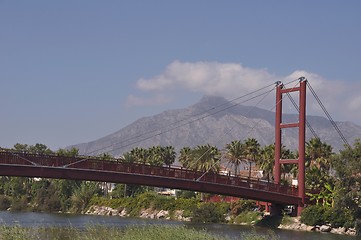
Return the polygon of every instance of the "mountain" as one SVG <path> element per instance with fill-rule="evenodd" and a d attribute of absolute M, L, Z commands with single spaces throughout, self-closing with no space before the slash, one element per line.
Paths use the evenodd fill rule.
<path fill-rule="evenodd" d="M 177 151 L 186 146 L 192 147 L 203 144 L 207 144 L 216 145 L 219 149 L 224 149 L 226 144 L 234 140 L 239 139 L 243 140 L 251 137 L 257 139 L 261 145 L 270 144 L 274 142 L 274 112 L 254 107 L 238 105 L 221 97 L 207 96 L 202 98 L 199 102 L 189 107 L 183 109 L 169 110 L 153 116 L 139 119 L 127 126 L 112 134 L 90 142 L 71 146 L 79 149 L 79 153 L 85 155 L 97 155 L 105 152 L 110 153 L 114 156 L 119 156 L 137 146 L 147 148 L 152 146 L 163 145 L 161 146 L 171 145 L 175 147 Z M 327 118 L 316 116 L 307 116 L 307 120 L 320 138 L 333 147 L 335 151 L 343 148 L 343 142 Z M 337 122 L 338 126 L 351 145 L 356 138 L 361 137 L 361 126 L 348 122 Z M 292 150 L 297 149 L 298 143 L 298 137 L 297 128 L 292 129 L 287 129 L 283 131 L 283 144 Z M 295 114 L 283 114 L 283 122 L 296 122 L 299 116 Z M 313 136 L 307 127 L 306 134 L 307 141 Z"/>

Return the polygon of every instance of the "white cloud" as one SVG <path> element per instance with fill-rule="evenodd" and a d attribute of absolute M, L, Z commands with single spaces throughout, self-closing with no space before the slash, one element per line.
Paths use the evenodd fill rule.
<path fill-rule="evenodd" d="M 228 99 L 241 96 L 250 92 L 266 86 L 280 80 L 285 83 L 297 79 L 302 76 L 306 77 L 328 110 L 335 120 L 349 120 L 357 123 L 361 123 L 361 111 L 357 111 L 361 106 L 361 99 L 358 92 L 361 88 L 361 84 L 347 85 L 340 81 L 328 80 L 317 74 L 299 70 L 295 71 L 287 76 L 277 76 L 264 69 L 254 69 L 245 67 L 240 64 L 234 63 L 204 62 L 187 62 L 173 61 L 160 75 L 147 79 L 142 79 L 138 80 L 136 85 L 138 89 L 148 92 L 153 92 L 157 94 L 153 99 L 144 99 L 133 96 L 129 96 L 127 102 L 127 106 L 133 106 L 163 104 L 171 100 L 164 96 L 172 94 L 172 92 L 182 90 L 190 92 L 198 93 L 202 95 L 211 95 L 222 96 Z M 308 114 L 320 115 L 324 116 L 322 111 L 308 91 Z M 273 95 L 268 102 L 268 106 L 274 105 Z M 291 85 L 286 86 L 291 88 Z"/>
<path fill-rule="evenodd" d="M 246 68 L 239 64 L 229 63 L 206 62 L 186 63 L 176 61 L 167 66 L 167 67 L 163 73 L 153 78 L 147 79 L 142 79 L 138 80 L 137 85 L 138 88 L 144 90 L 155 90 L 162 91 L 168 89 L 180 88 L 191 91 L 210 95 L 231 96 L 238 96 L 243 93 L 262 87 L 266 83 L 274 82 L 276 77 L 264 70 Z"/>

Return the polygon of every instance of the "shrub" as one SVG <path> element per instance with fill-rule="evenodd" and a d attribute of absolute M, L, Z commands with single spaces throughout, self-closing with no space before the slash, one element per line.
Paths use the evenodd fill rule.
<path fill-rule="evenodd" d="M 174 197 L 160 196 L 156 196 L 156 197 L 153 202 L 151 206 L 153 209 L 162 210 L 168 210 L 172 211 L 175 210 L 176 202 L 175 204 L 175 199 Z"/>
<path fill-rule="evenodd" d="M 235 216 L 239 215 L 241 212 L 252 211 L 255 207 L 256 209 L 256 202 L 252 200 L 238 200 L 240 201 L 233 202 L 231 203 L 230 208 L 230 213 Z"/>
<path fill-rule="evenodd" d="M 11 203 L 11 211 L 22 211 L 27 209 L 28 204 L 27 200 L 25 196 L 23 196 L 23 197 L 19 199 L 13 198 L 13 201 Z"/>
<path fill-rule="evenodd" d="M 251 211 L 245 211 L 240 214 L 234 219 L 234 223 L 239 224 L 245 224 L 249 225 L 257 223 L 261 218 L 261 214 L 259 212 Z"/>
<path fill-rule="evenodd" d="M 351 211 L 347 209 L 334 208 L 330 208 L 325 211 L 324 216 L 325 220 L 330 223 L 332 227 L 344 227 L 349 228 L 354 226 L 354 222 L 355 220 L 353 215 Z"/>
<path fill-rule="evenodd" d="M 11 206 L 11 200 L 8 196 L 0 195 L 0 209 L 1 211 L 6 210 Z"/>
<path fill-rule="evenodd" d="M 311 205 L 313 206 L 309 206 L 304 209 L 301 214 L 301 222 L 307 225 L 313 226 L 316 225 L 321 225 L 326 223 L 325 215 L 325 211 L 328 209 L 326 207 L 317 205 Z"/>
<path fill-rule="evenodd" d="M 176 197 L 179 198 L 183 198 L 188 199 L 197 197 L 196 196 L 196 195 L 194 191 L 193 191 L 180 190 L 176 191 Z"/>
<path fill-rule="evenodd" d="M 224 222 L 224 216 L 220 208 L 217 207 L 216 204 L 212 203 L 202 203 L 199 208 L 194 209 L 192 215 L 192 220 L 193 222 L 210 223 L 215 223 Z"/>

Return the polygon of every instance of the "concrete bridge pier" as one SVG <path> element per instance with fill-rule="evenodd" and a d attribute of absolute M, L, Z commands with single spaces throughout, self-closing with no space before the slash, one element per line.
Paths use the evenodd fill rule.
<path fill-rule="evenodd" d="M 270 209 L 270 215 L 273 216 L 280 216 L 282 215 L 282 211 L 283 207 L 281 204 L 272 203 Z"/>

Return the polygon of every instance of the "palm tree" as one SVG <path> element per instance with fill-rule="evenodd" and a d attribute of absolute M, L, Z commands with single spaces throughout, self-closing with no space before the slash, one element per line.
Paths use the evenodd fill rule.
<path fill-rule="evenodd" d="M 162 160 L 165 165 L 169 166 L 174 163 L 174 162 L 176 158 L 176 154 L 175 150 L 173 146 L 165 146 L 167 147 L 162 147 Z"/>
<path fill-rule="evenodd" d="M 147 151 L 145 158 L 147 159 L 146 161 L 151 165 L 158 166 L 162 166 L 163 162 L 162 155 L 162 147 L 158 146 L 154 146 L 150 148 Z"/>
<path fill-rule="evenodd" d="M 298 165 L 296 164 L 282 164 L 281 167 L 284 181 L 286 178 L 286 174 L 291 174 L 294 176 L 296 176 L 298 172 Z M 298 153 L 295 153 L 290 150 L 283 145 L 281 147 L 281 159 L 297 159 L 298 157 Z"/>
<path fill-rule="evenodd" d="M 145 164 L 147 162 L 149 153 L 148 149 L 141 148 L 137 147 L 133 148 L 130 152 L 134 157 L 136 161 L 136 162 Z"/>
<path fill-rule="evenodd" d="M 226 145 L 227 153 L 226 151 L 226 156 L 228 160 L 229 163 L 234 166 L 234 170 L 236 177 L 238 173 L 238 167 L 241 162 L 244 161 L 245 149 L 245 145 L 242 144 L 241 141 L 237 140 L 235 140 L 228 144 Z"/>
<path fill-rule="evenodd" d="M 80 186 L 80 187 L 76 189 L 71 197 L 71 198 L 73 209 L 76 213 L 84 213 L 85 207 L 87 206 L 91 199 L 98 190 L 98 183 L 94 182 L 89 182 L 83 181 Z"/>
<path fill-rule="evenodd" d="M 273 174 L 274 160 L 274 144 L 270 144 L 270 145 L 265 146 L 260 150 L 261 156 L 259 160 L 258 161 L 259 168 L 263 170 L 264 174 L 266 174 L 268 182 Z"/>
<path fill-rule="evenodd" d="M 103 160 L 112 160 L 115 158 L 109 153 L 103 153 L 99 155 L 100 159 Z"/>
<path fill-rule="evenodd" d="M 208 144 L 206 145 L 200 145 L 193 149 L 191 155 L 192 160 L 192 164 L 191 168 L 196 170 L 208 172 L 207 171 L 219 172 L 220 166 L 220 154 L 219 150 L 215 147 Z"/>
<path fill-rule="evenodd" d="M 121 156 L 120 160 L 127 163 L 134 163 L 136 160 L 135 156 L 130 152 L 125 152 L 127 153 L 124 153 L 122 157 Z"/>
<path fill-rule="evenodd" d="M 329 145 L 323 142 L 318 138 L 313 138 L 308 142 L 306 142 L 306 159 L 310 166 L 315 165 L 320 169 L 323 170 L 328 171 L 330 168 L 330 158 L 332 154 L 332 146 Z"/>
<path fill-rule="evenodd" d="M 183 147 L 180 151 L 179 161 L 182 165 L 182 167 L 191 169 L 191 152 L 192 152 L 190 147 Z"/>
<path fill-rule="evenodd" d="M 255 163 L 256 161 L 259 157 L 260 149 L 260 145 L 256 139 L 254 138 L 247 138 L 245 142 L 245 155 L 247 160 L 249 164 L 249 179 L 251 176 L 251 171 L 252 163 Z"/>

